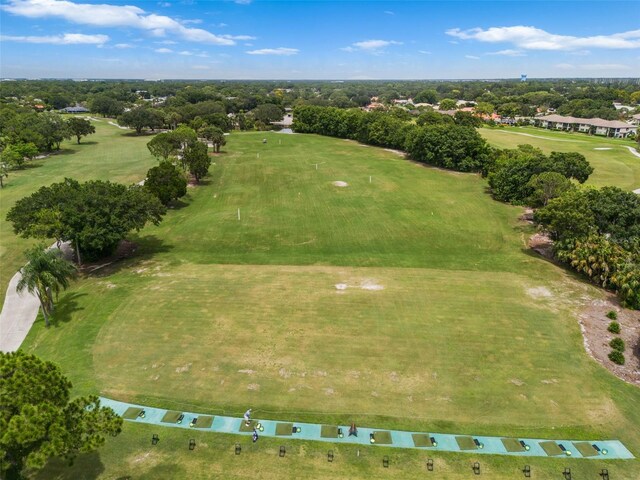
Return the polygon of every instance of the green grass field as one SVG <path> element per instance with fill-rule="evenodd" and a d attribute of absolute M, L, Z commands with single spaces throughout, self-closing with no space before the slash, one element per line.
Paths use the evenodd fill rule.
<path fill-rule="evenodd" d="M 614 185 L 627 190 L 634 190 L 640 188 L 640 158 L 630 153 L 627 147 L 638 147 L 635 141 L 594 136 L 578 133 L 557 132 L 540 128 L 528 127 L 501 127 L 499 128 L 483 128 L 478 131 L 491 145 L 501 148 L 513 148 L 521 144 L 530 144 L 541 149 L 547 154 L 553 151 L 573 151 L 583 154 L 594 168 L 594 172 L 586 183 L 599 187 L 610 185 Z"/>
<path fill-rule="evenodd" d="M 79 146 L 75 140 L 63 142 L 61 150 L 48 158 L 31 161 L 24 170 L 12 171 L 5 181 L 6 187 L 0 190 L 0 308 L 4 300 L 6 289 L 10 279 L 25 262 L 23 251 L 35 241 L 18 238 L 13 233 L 11 224 L 6 221 L 6 214 L 16 201 L 32 193 L 42 186 L 47 186 L 68 177 L 83 181 L 94 179 L 99 179 L 125 183 L 135 183 L 145 177 L 147 170 L 157 163 L 146 147 L 149 137 L 136 137 L 114 126 L 107 124 L 108 118 L 92 124 L 96 127 L 96 133 L 84 138 Z"/>
<path fill-rule="evenodd" d="M 480 177 L 418 166 L 389 152 L 341 140 L 308 135 L 233 134 L 204 185 L 190 191 L 184 205 L 171 211 L 160 227 L 149 227 L 133 238 L 140 245 L 135 258 L 101 269 L 60 296 L 57 325 L 47 330 L 37 321 L 23 348 L 59 363 L 73 382 L 77 394 L 98 393 L 118 399 L 173 409 L 237 415 L 252 405 L 256 417 L 317 422 L 458 433 L 559 438 L 618 438 L 640 454 L 640 390 L 616 379 L 585 354 L 576 315 L 584 301 L 602 293 L 527 251 L 528 228 L 517 221 L 520 210 L 491 200 Z M 340 446 L 340 464 L 326 464 L 326 445 L 289 441 L 291 453 L 284 461 L 276 456 L 278 440 L 263 440 L 239 459 L 230 452 L 238 437 L 126 425 L 124 435 L 112 440 L 98 453 L 82 458 L 72 470 L 52 464 L 42 478 L 179 478 L 246 477 L 277 478 L 302 470 L 312 479 L 341 475 L 351 478 L 380 477 L 382 454 L 388 454 L 404 479 L 423 477 L 426 453 L 366 448 L 363 458 Z M 441 478 L 468 478 L 472 462 L 479 459 L 492 478 L 514 478 L 522 461 L 505 457 L 434 453 Z M 604 465 L 620 479 L 638 479 L 640 461 L 598 462 L 538 459 L 530 462 L 538 472 L 559 476 L 565 465 L 591 479 Z M 186 447 L 190 435 L 207 446 L 190 453 Z M 152 451 L 149 440 L 155 430 L 166 440 Z M 333 181 L 347 181 L 349 187 L 334 187 Z"/>

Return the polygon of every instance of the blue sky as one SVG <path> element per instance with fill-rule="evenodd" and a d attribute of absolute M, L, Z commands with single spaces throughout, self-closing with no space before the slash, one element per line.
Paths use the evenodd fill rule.
<path fill-rule="evenodd" d="M 640 77 L 640 10 L 637 2 L 611 1 L 438 1 L 366 1 L 344 2 L 329 1 L 193 0 L 0 0 L 0 76 L 5 77 L 243 79 L 382 79 L 513 78 L 525 73 L 532 77 Z"/>

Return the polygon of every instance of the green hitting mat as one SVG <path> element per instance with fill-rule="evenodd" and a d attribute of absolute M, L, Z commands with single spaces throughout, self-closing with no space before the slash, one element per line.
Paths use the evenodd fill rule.
<path fill-rule="evenodd" d="M 197 421 L 193 428 L 210 428 L 212 425 L 214 420 L 214 416 L 202 415 L 197 417 Z"/>
<path fill-rule="evenodd" d="M 392 439 L 391 432 L 387 431 L 374 431 L 373 433 L 373 437 L 375 441 L 376 444 L 389 445 L 393 443 Z"/>
<path fill-rule="evenodd" d="M 501 440 L 505 448 L 508 452 L 521 452 L 525 451 L 525 449 L 521 444 L 519 440 L 514 438 L 502 438 Z"/>
<path fill-rule="evenodd" d="M 461 450 L 474 450 L 478 449 L 478 447 L 471 436 L 456 436 L 455 438 L 458 445 Z"/>
<path fill-rule="evenodd" d="M 246 424 L 244 420 L 241 423 L 239 430 L 241 432 L 253 432 L 254 428 L 256 428 L 256 427 L 258 423 L 255 419 L 250 421 L 248 427 Z"/>
<path fill-rule="evenodd" d="M 554 456 L 563 455 L 564 453 L 557 443 L 553 441 L 547 441 L 543 442 L 540 442 L 540 445 L 545 452 L 548 456 Z"/>
<path fill-rule="evenodd" d="M 278 423 L 277 422 L 275 431 L 277 436 L 288 436 L 292 435 L 293 424 L 291 423 Z"/>
<path fill-rule="evenodd" d="M 143 410 L 142 408 L 130 407 L 123 413 L 122 418 L 125 419 L 132 420 L 138 418 L 138 417 Z"/>
<path fill-rule="evenodd" d="M 338 438 L 339 434 L 338 433 L 338 427 L 336 426 L 326 425 L 322 425 L 321 428 L 321 437 L 328 438 Z"/>
<path fill-rule="evenodd" d="M 416 447 L 431 447 L 434 445 L 433 444 L 429 435 L 423 434 L 412 434 L 412 436 L 413 442 Z"/>
<path fill-rule="evenodd" d="M 165 423 L 176 423 L 180 417 L 183 413 L 182 412 L 174 411 L 167 411 L 165 415 L 163 417 L 161 421 Z M 184 421 L 184 416 L 183 419 Z"/>
<path fill-rule="evenodd" d="M 597 456 L 599 453 L 593 446 L 590 442 L 574 442 L 573 444 L 583 457 L 588 457 Z"/>

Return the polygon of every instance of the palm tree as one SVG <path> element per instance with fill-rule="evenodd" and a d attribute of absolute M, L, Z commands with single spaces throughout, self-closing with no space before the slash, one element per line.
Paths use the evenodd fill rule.
<path fill-rule="evenodd" d="M 26 289 L 30 293 L 34 294 L 38 297 L 45 321 L 46 327 L 50 326 L 49 319 L 54 310 L 54 293 L 56 298 L 59 292 L 69 287 L 69 280 L 77 273 L 74 265 L 63 258 L 61 252 L 56 249 L 45 250 L 41 244 L 25 252 L 28 262 L 21 270 L 22 277 L 17 286 L 17 291 L 21 292 Z"/>

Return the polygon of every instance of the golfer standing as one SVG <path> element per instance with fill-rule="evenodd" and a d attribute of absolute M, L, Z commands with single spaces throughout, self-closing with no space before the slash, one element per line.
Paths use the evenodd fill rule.
<path fill-rule="evenodd" d="M 244 414 L 244 418 L 245 424 L 246 426 L 250 426 L 251 418 L 250 419 L 252 410 L 250 407 Z"/>

